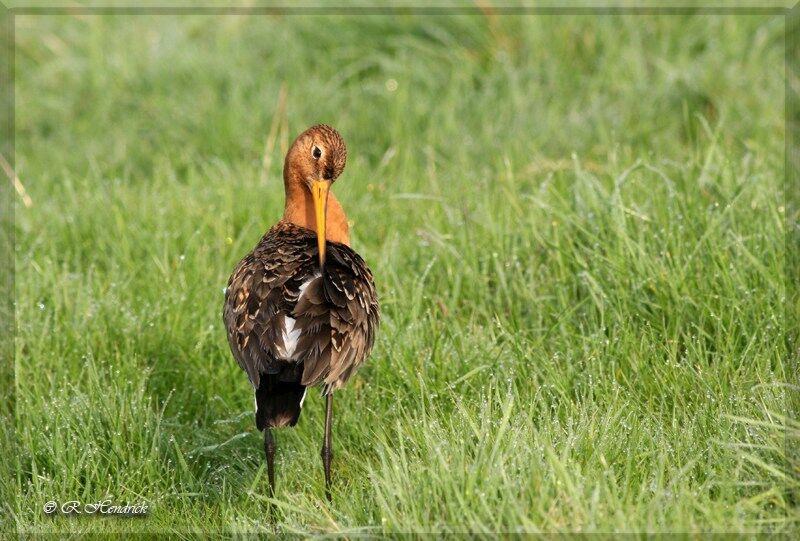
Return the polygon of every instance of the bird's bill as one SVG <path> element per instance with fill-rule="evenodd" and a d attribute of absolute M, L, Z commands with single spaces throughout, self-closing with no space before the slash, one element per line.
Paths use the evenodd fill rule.
<path fill-rule="evenodd" d="M 314 180 L 311 185 L 311 191 L 314 204 L 316 221 L 316 227 L 320 267 L 324 266 L 325 261 L 326 243 L 326 211 L 328 195 L 331 181 L 327 180 Z"/>

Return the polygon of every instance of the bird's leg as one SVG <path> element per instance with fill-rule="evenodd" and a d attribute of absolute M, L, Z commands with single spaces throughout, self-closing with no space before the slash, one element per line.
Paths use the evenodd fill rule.
<path fill-rule="evenodd" d="M 271 428 L 267 427 L 264 430 L 264 448 L 267 462 L 269 485 L 269 496 L 274 498 L 274 488 L 275 484 L 274 477 L 274 459 L 276 448 L 276 443 L 271 431 Z"/>
<path fill-rule="evenodd" d="M 332 456 L 331 442 L 332 408 L 333 394 L 331 391 L 326 397 L 326 409 L 325 420 L 324 439 L 321 454 L 324 468 L 326 489 L 326 496 L 329 502 L 332 501 L 330 489 L 331 483 L 331 476 L 330 467 Z"/>

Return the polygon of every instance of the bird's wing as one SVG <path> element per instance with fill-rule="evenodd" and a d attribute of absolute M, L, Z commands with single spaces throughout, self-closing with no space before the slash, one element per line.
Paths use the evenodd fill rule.
<path fill-rule="evenodd" d="M 307 386 L 323 382 L 327 391 L 340 388 L 369 355 L 374 342 L 374 336 L 379 320 L 379 309 L 372 274 L 362 258 L 345 244 L 329 243 L 325 273 L 312 281 L 292 313 L 304 330 L 301 338 L 302 348 L 305 353 L 302 383 Z"/>
<path fill-rule="evenodd" d="M 231 350 L 239 365 L 247 374 L 254 387 L 258 388 L 261 373 L 281 373 L 286 371 L 288 363 L 296 364 L 296 346 L 301 333 L 291 315 L 304 286 L 314 275 L 314 259 L 313 242 L 292 235 L 288 235 L 276 226 L 265 235 L 255 249 L 240 262 L 231 276 L 227 287 L 223 315 Z"/>

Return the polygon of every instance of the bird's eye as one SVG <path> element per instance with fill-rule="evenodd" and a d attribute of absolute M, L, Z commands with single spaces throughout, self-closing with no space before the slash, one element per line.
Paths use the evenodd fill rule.
<path fill-rule="evenodd" d="M 312 154 L 315 159 L 319 159 L 320 158 L 322 153 L 319 147 L 314 146 L 313 149 Z"/>

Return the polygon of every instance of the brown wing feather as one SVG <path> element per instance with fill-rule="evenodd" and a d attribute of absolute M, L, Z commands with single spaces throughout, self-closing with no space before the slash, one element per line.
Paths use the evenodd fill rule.
<path fill-rule="evenodd" d="M 302 385 L 324 384 L 326 392 L 340 388 L 369 355 L 374 341 L 374 333 L 379 321 L 379 308 L 372 275 L 362 258 L 346 245 L 328 242 L 325 275 L 320 275 L 315 232 L 280 221 L 261 240 L 254 250 L 241 261 L 232 274 L 227 288 L 223 316 L 233 356 L 257 389 L 262 373 L 285 374 L 287 379 L 297 377 Z M 285 317 L 291 317 L 300 333 L 291 359 L 281 358 L 286 351 L 284 340 Z"/>
<path fill-rule="evenodd" d="M 331 357 L 328 371 L 324 379 L 324 383 L 327 389 L 336 389 L 341 387 L 355 370 L 367 359 L 374 342 L 374 329 L 378 326 L 379 310 L 372 274 L 361 257 L 349 248 L 345 250 L 333 250 L 326 267 L 325 293 L 330 311 L 331 341 Z"/>

